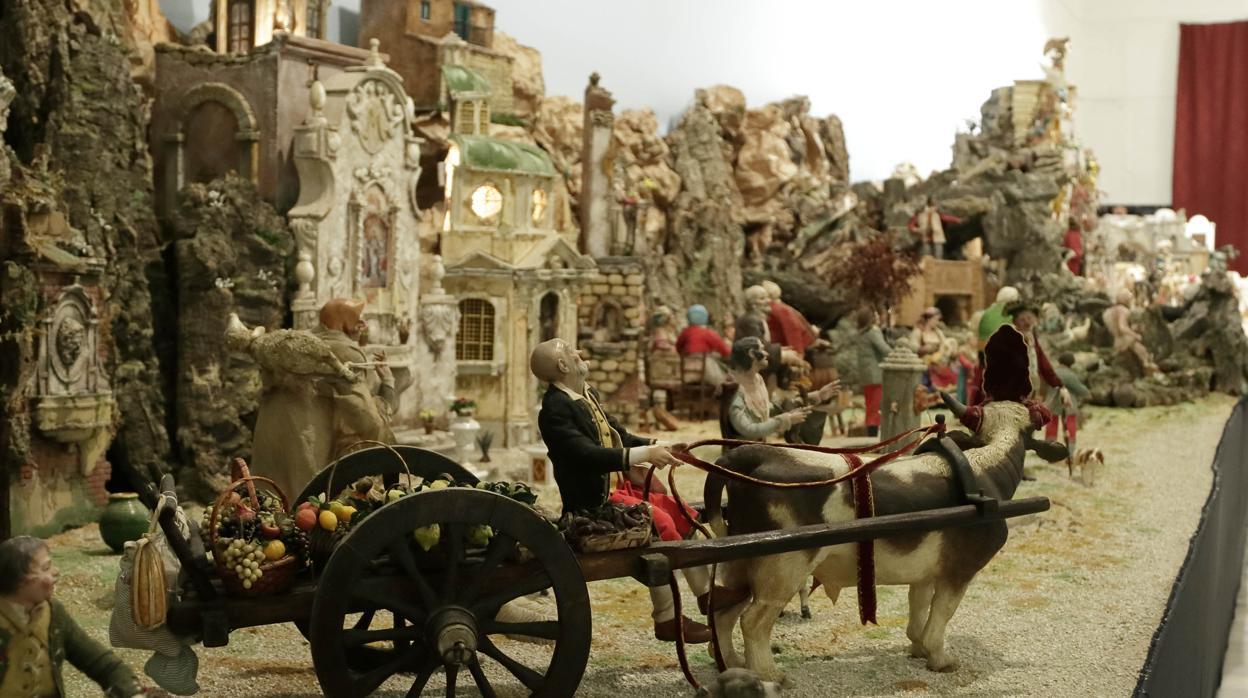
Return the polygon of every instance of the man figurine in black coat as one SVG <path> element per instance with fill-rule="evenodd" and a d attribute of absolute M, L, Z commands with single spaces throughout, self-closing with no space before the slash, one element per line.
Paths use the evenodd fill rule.
<path fill-rule="evenodd" d="M 608 501 L 629 505 L 641 502 L 647 463 L 673 467 L 681 464 L 668 447 L 630 433 L 606 413 L 596 392 L 586 384 L 588 365 L 578 350 L 559 338 L 540 343 L 530 355 L 530 368 L 538 379 L 549 383 L 537 422 L 551 461 L 565 512 L 600 507 Z M 679 625 L 669 587 L 651 588 L 656 639 L 674 642 L 682 624 L 685 642 L 698 643 L 710 641 L 709 628 L 684 617 Z M 691 527 L 673 497 L 652 486 L 650 500 L 655 526 L 662 540 L 681 540 L 689 534 Z M 685 577 L 705 614 L 710 590 L 709 574 L 705 568 L 684 569 Z M 722 588 L 715 589 L 715 607 L 723 610 L 747 600 L 749 592 Z M 610 475 L 617 472 L 624 475 L 617 490 L 610 492 Z"/>

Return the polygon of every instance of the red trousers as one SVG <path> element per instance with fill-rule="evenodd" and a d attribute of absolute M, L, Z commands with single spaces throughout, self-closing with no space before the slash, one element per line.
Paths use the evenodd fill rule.
<path fill-rule="evenodd" d="M 1065 438 L 1069 441 L 1073 442 L 1076 438 L 1078 421 L 1078 415 L 1067 415 L 1064 417 L 1065 423 Z M 1059 419 L 1062 418 L 1055 414 L 1050 421 L 1046 424 L 1045 435 L 1046 440 L 1052 441 L 1056 439 L 1059 425 Z"/>
<path fill-rule="evenodd" d="M 681 513 L 679 504 L 670 495 L 651 492 L 648 499 L 652 507 L 654 524 L 661 540 L 668 541 L 683 540 L 692 529 L 688 519 Z M 620 483 L 608 498 L 610 502 L 631 506 L 642 502 L 644 492 L 626 479 L 621 479 Z M 685 507 L 689 518 L 696 519 L 698 513 L 691 508 Z"/>
<path fill-rule="evenodd" d="M 882 401 L 882 384 L 863 385 L 864 396 L 865 422 L 865 426 L 880 426 L 881 422 L 881 418 L 880 409 Z"/>

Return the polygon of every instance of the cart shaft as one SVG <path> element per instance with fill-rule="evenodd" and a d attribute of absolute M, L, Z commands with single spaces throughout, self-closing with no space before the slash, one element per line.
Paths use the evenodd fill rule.
<path fill-rule="evenodd" d="M 580 555 L 579 560 L 586 582 L 630 576 L 651 587 L 665 585 L 672 571 L 685 568 L 887 537 L 893 535 L 977 524 L 1046 511 L 1050 508 L 1050 501 L 1042 496 L 1001 502 L 994 511 L 967 505 L 867 518 L 831 524 L 823 524 L 718 538 L 656 543 L 645 547 Z"/>

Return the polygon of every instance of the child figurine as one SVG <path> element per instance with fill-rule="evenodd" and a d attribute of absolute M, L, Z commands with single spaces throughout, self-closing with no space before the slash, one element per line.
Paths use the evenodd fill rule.
<path fill-rule="evenodd" d="M 1056 438 L 1060 419 L 1064 429 L 1065 441 L 1067 448 L 1067 465 L 1073 477 L 1072 455 L 1076 453 L 1076 441 L 1079 417 L 1079 404 L 1091 396 L 1090 392 L 1073 370 L 1075 358 L 1071 353 L 1067 352 L 1060 355 L 1058 359 L 1059 365 L 1054 369 L 1069 393 L 1068 404 L 1065 404 L 1057 392 L 1050 392 L 1047 406 L 1054 415 L 1046 426 L 1046 440 L 1052 441 Z"/>
<path fill-rule="evenodd" d="M 93 640 L 74 620 L 67 610 L 52 597 L 58 574 L 45 541 L 28 536 L 18 536 L 0 543 L 0 696 L 27 696 L 47 698 L 68 696 L 62 676 L 62 665 L 66 660 L 101 686 L 109 698 L 136 698 L 168 694 L 160 690 L 145 692 L 141 687 L 135 673 L 108 648 Z"/>

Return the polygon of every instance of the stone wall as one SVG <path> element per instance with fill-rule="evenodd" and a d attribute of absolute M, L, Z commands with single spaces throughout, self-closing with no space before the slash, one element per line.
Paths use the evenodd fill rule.
<path fill-rule="evenodd" d="M 624 425 L 632 427 L 637 424 L 641 408 L 640 402 L 644 392 L 640 353 L 645 324 L 645 301 L 646 276 L 640 258 L 598 258 L 598 270 L 588 278 L 578 302 L 579 344 L 590 364 L 589 383 L 599 391 L 609 412 Z"/>

